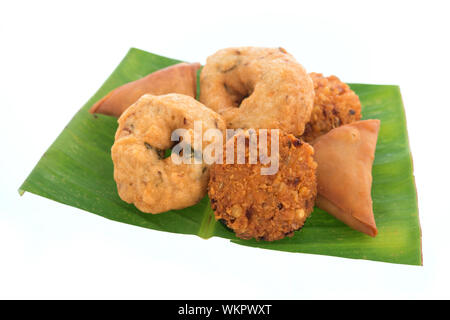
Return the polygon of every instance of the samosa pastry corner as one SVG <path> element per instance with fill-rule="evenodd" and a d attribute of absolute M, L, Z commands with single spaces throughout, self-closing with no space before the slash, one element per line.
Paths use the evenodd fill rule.
<path fill-rule="evenodd" d="M 380 124 L 380 120 L 367 120 L 356 122 L 336 128 L 316 140 L 313 144 L 315 151 L 315 159 L 318 164 L 317 172 L 318 194 L 315 205 L 328 212 L 354 229 L 373 237 L 377 235 L 377 229 L 373 213 L 371 193 L 372 179 L 372 167 Z"/>
<path fill-rule="evenodd" d="M 143 94 L 162 95 L 172 93 L 183 94 L 195 98 L 197 90 L 197 71 L 200 67 L 199 63 L 181 63 L 159 70 L 133 82 L 128 83 L 117 88 L 112 91 L 92 106 L 89 112 L 102 114 L 111 116 L 118 117 L 130 106 L 138 100 Z"/>

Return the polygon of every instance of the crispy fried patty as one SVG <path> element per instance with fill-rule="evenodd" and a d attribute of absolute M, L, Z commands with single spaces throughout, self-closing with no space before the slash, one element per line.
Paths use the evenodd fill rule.
<path fill-rule="evenodd" d="M 279 169 L 277 173 L 272 175 L 261 175 L 261 168 L 270 166 L 267 164 L 261 164 L 260 160 L 255 164 L 249 164 L 249 154 L 248 150 L 249 140 L 248 132 L 245 132 L 246 144 L 245 164 L 215 164 L 211 167 L 208 194 L 217 220 L 221 220 L 236 233 L 239 238 L 246 239 L 254 238 L 270 241 L 281 239 L 287 236 L 291 236 L 295 230 L 299 230 L 312 212 L 317 191 L 316 178 L 316 169 L 317 165 L 313 158 L 313 149 L 310 145 L 291 135 L 280 132 L 279 143 Z M 237 140 L 237 135 L 228 141 L 227 145 Z M 270 134 L 268 134 L 268 150 L 270 150 Z M 237 149 L 235 144 L 235 155 Z"/>
<path fill-rule="evenodd" d="M 349 86 L 341 81 L 335 76 L 324 77 L 321 73 L 310 73 L 310 76 L 313 81 L 315 93 L 314 105 L 310 120 L 305 127 L 305 131 L 302 137 L 305 141 L 310 142 L 334 128 L 357 121 L 361 119 L 361 104 L 359 98 L 354 91 L 351 90 Z"/>

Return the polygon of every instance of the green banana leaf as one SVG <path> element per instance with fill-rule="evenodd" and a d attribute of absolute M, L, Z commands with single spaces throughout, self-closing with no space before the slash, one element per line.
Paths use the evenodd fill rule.
<path fill-rule="evenodd" d="M 104 84 L 73 118 L 56 140 L 45 153 L 19 190 L 20 195 L 27 191 L 117 221 L 151 229 L 176 233 L 197 235 L 203 238 L 215 236 L 229 239 L 234 243 L 248 246 L 292 252 L 300 252 L 414 265 L 422 265 L 421 244 L 421 234 L 418 216 L 417 199 L 403 106 L 398 86 L 351 84 L 351 88 L 358 94 L 362 101 L 364 119 L 376 118 L 382 121 L 373 169 L 373 187 L 372 192 L 375 217 L 379 233 L 377 237 L 373 238 L 353 230 L 321 210 L 315 209 L 302 230 L 296 232 L 293 237 L 273 242 L 242 240 L 235 237 L 234 233 L 215 220 L 207 197 L 193 207 L 156 215 L 142 213 L 119 198 L 113 178 L 113 167 L 110 152 L 117 126 L 116 119 L 105 116 L 94 116 L 88 113 L 89 108 L 112 89 L 180 61 L 160 56 L 132 48 Z"/>

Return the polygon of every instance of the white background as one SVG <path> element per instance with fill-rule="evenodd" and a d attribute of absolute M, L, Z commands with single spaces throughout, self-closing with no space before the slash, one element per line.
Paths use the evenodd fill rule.
<path fill-rule="evenodd" d="M 0 102 L 1 114 L 0 137 L 0 298 L 270 298 L 450 298 L 450 247 L 449 170 L 448 166 L 450 118 L 449 91 L 449 9 L 447 1 L 313 1 L 303 3 L 296 1 L 178 1 L 149 1 L 77 1 L 70 4 L 62 1 L 0 1 Z M 30 194 L 19 197 L 17 190 L 41 156 L 75 113 L 99 87 L 132 46 L 171 57 L 204 63 L 207 56 L 221 48 L 242 45 L 284 47 L 298 59 L 308 70 L 338 75 L 343 81 L 352 82 L 400 85 L 404 99 L 414 163 L 423 236 L 424 268 L 303 254 L 276 252 L 239 246 L 222 239 L 202 240 L 196 237 L 158 232 L 115 222 Z"/>

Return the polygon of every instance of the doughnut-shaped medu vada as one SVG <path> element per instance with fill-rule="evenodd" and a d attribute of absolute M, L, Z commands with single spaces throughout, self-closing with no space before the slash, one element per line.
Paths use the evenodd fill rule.
<path fill-rule="evenodd" d="M 114 178 L 117 184 L 118 192 L 122 200 L 133 204 L 140 210 L 147 213 L 159 213 L 174 209 L 179 209 L 191 206 L 200 201 L 206 193 L 209 176 L 209 165 L 204 162 L 198 164 L 174 163 L 171 157 L 164 157 L 165 150 L 169 149 L 177 142 L 171 141 L 172 132 L 177 129 L 186 129 L 193 140 L 194 134 L 194 121 L 201 121 L 202 129 L 201 138 L 205 131 L 211 128 L 218 129 L 223 133 L 225 129 L 225 123 L 220 116 L 191 97 L 179 94 L 172 94 L 157 96 L 146 94 L 124 112 L 118 121 L 119 125 L 115 137 L 115 142 L 111 150 L 112 158 L 114 165 Z M 201 153 L 211 142 L 203 140 Z"/>
<path fill-rule="evenodd" d="M 314 89 L 312 80 L 305 70 L 294 58 L 282 48 L 269 48 L 241 47 L 221 50 L 208 58 L 200 76 L 200 101 L 223 116 L 228 128 L 257 128 L 269 129 L 278 128 L 295 135 L 301 135 L 304 131 L 305 124 L 309 121 L 314 99 Z"/>

